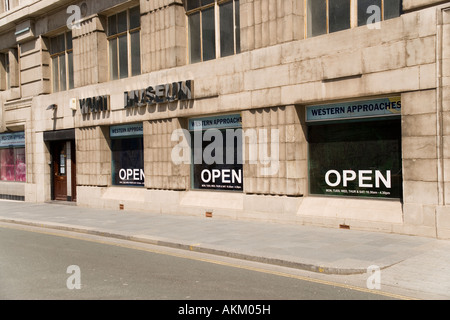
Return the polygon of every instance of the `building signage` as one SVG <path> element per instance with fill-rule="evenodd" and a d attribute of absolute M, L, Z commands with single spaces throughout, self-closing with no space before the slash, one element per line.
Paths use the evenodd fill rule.
<path fill-rule="evenodd" d="M 209 117 L 193 119 L 189 119 L 189 130 L 204 130 L 210 129 L 233 128 L 242 128 L 242 116 L 239 114 L 235 114 L 233 115 L 228 115 Z"/>
<path fill-rule="evenodd" d="M 401 115 L 401 101 L 400 97 L 395 97 L 393 98 L 386 98 L 373 100 L 341 103 L 307 107 L 306 110 L 306 122 L 312 122 L 352 119 L 363 118 L 378 117 L 397 116 Z"/>
<path fill-rule="evenodd" d="M 143 126 L 142 122 L 137 124 L 131 124 L 115 126 L 111 126 L 110 129 L 110 138 L 128 137 L 137 136 L 143 136 Z"/>
<path fill-rule="evenodd" d="M 25 145 L 25 133 L 23 132 L 18 132 L 16 133 L 10 133 L 0 134 L 0 148 L 17 147 L 24 147 Z"/>
<path fill-rule="evenodd" d="M 243 171 L 242 148 L 242 118 L 240 114 L 235 114 L 193 119 L 189 119 L 189 126 L 194 144 L 192 149 L 193 167 L 193 188 L 205 190 L 243 191 Z"/>
<path fill-rule="evenodd" d="M 96 113 L 100 112 L 107 111 L 110 109 L 110 96 L 108 95 L 103 95 L 105 96 L 100 96 L 88 98 L 80 99 L 79 102 L 80 109 L 82 114 Z"/>
<path fill-rule="evenodd" d="M 192 99 L 194 82 L 193 80 L 183 81 L 177 82 L 154 86 L 150 86 L 145 89 L 129 91 L 124 93 L 124 104 L 125 108 L 138 107 L 160 103 L 188 100 Z"/>

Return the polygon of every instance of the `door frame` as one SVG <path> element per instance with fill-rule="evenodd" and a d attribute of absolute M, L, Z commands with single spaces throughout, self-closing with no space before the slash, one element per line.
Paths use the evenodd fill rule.
<path fill-rule="evenodd" d="M 67 183 L 67 199 L 59 201 L 76 202 L 77 200 L 76 168 L 76 150 L 75 129 L 68 129 L 70 130 L 65 130 L 44 132 L 44 142 L 48 144 L 48 149 L 50 153 L 50 180 L 51 192 L 50 197 L 53 202 L 56 199 L 55 194 L 55 165 L 54 156 L 60 156 L 55 154 L 55 144 L 60 143 L 64 143 L 66 150 L 66 155 L 67 157 L 66 161 Z"/>

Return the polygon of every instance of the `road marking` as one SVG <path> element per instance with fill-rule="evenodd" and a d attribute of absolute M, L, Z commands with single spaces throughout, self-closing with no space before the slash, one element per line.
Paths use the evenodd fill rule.
<path fill-rule="evenodd" d="M 0 228 L 10 229 L 36 233 L 67 238 L 84 241 L 87 241 L 100 244 L 109 245 L 130 249 L 143 251 L 151 253 L 164 255 L 208 263 L 257 272 L 262 273 L 309 282 L 313 283 L 342 288 L 350 290 L 373 294 L 401 300 L 419 300 L 419 299 L 382 291 L 378 290 L 373 290 L 361 287 L 334 282 L 326 280 L 318 279 L 271 270 L 267 270 L 262 268 L 248 266 L 212 259 L 194 257 L 179 253 L 170 252 L 159 250 L 146 248 L 130 244 L 121 243 L 117 243 L 111 240 L 110 241 L 88 238 L 88 236 L 102 237 L 100 236 L 79 233 L 85 237 L 74 235 L 62 234 L 62 232 L 71 232 L 65 230 L 60 232 L 56 232 L 31 229 L 36 227 L 31 226 L 27 227 L 23 227 L 14 225 L 6 225 L 0 221 Z M 125 241 L 120 239 L 115 239 L 118 241 Z M 44 226 L 37 228 L 45 228 Z"/>

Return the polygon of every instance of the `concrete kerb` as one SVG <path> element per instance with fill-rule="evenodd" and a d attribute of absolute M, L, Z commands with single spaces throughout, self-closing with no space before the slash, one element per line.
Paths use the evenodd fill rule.
<path fill-rule="evenodd" d="M 258 256 L 240 252 L 209 247 L 198 244 L 191 244 L 166 240 L 156 239 L 149 236 L 126 235 L 126 234 L 91 228 L 47 222 L 40 222 L 24 220 L 4 218 L 0 217 L 0 222 L 49 229 L 65 231 L 77 233 L 104 237 L 136 242 L 158 246 L 214 255 L 219 256 L 261 263 L 285 267 L 307 271 L 324 274 L 335 275 L 350 275 L 363 274 L 367 273 L 367 268 L 347 268 L 333 267 L 308 263 L 304 263 L 285 259 Z M 382 266 L 381 269 L 385 269 L 391 266 Z"/>

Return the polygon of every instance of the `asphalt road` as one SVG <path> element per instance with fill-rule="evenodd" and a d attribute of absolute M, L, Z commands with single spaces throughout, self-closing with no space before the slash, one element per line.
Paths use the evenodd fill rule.
<path fill-rule="evenodd" d="M 44 229 L 7 225 L 1 224 L 0 229 L 0 299 L 5 300 L 127 300 L 263 300 L 365 300 L 391 299 L 391 297 L 338 284 L 316 281 L 284 273 L 268 271 L 242 264 L 238 261 L 222 259 L 218 260 L 214 257 L 169 249 L 106 238 L 52 231 Z"/>

